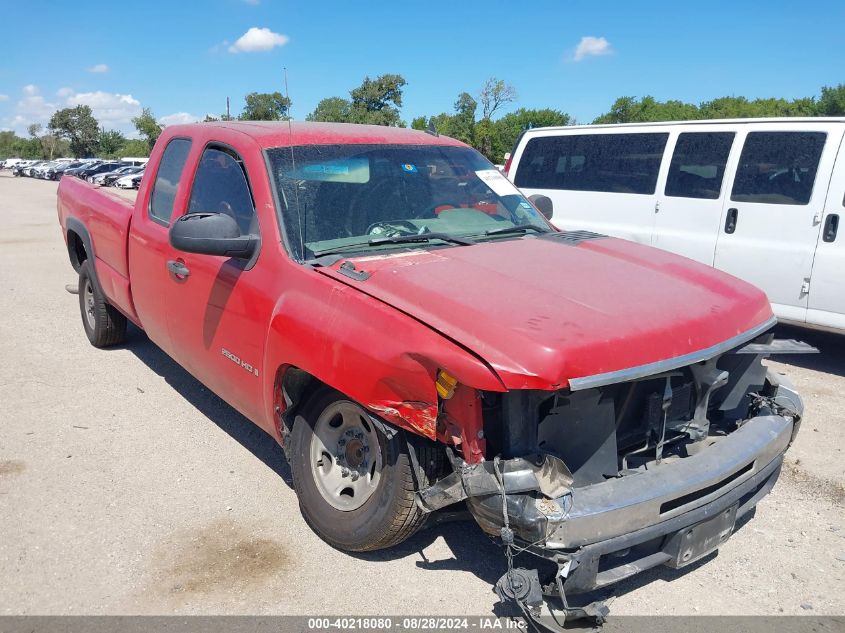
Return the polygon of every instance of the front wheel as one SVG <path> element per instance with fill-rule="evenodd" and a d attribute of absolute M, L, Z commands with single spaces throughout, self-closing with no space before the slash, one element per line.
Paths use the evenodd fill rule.
<path fill-rule="evenodd" d="M 421 527 L 426 516 L 415 505 L 416 483 L 403 431 L 398 432 L 388 439 L 374 423 L 364 408 L 334 391 L 324 388 L 311 397 L 303 417 L 296 419 L 291 438 L 292 474 L 302 513 L 310 526 L 321 538 L 336 548 L 351 551 L 369 551 L 391 547 L 405 540 Z M 417 474 L 421 484 L 426 485 L 441 463 L 437 446 L 418 446 L 418 455 L 422 472 Z"/>
<path fill-rule="evenodd" d="M 80 308 L 84 330 L 91 344 L 96 347 L 100 348 L 123 343 L 126 337 L 127 321 L 126 317 L 115 308 L 106 302 L 93 276 L 93 270 L 90 260 L 85 260 L 80 267 L 78 291 Z"/>

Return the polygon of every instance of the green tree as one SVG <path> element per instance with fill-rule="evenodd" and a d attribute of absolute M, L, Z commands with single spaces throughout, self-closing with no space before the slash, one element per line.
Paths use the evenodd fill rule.
<path fill-rule="evenodd" d="M 272 121 L 287 120 L 289 117 L 289 111 L 291 104 L 290 99 L 279 92 L 267 93 L 260 93 L 254 92 L 246 95 L 245 99 L 246 105 L 239 117 L 240 120 L 255 120 Z"/>
<path fill-rule="evenodd" d="M 479 92 L 478 101 L 481 105 L 482 109 L 481 119 L 475 128 L 476 142 L 476 148 L 493 161 L 494 128 L 492 121 L 493 115 L 506 105 L 517 100 L 516 88 L 502 80 L 492 77 L 487 80 Z"/>
<path fill-rule="evenodd" d="M 339 122 L 346 123 L 351 122 L 351 111 L 352 105 L 349 100 L 338 97 L 329 97 L 321 100 L 317 105 L 314 111 L 306 116 L 306 120 L 320 122 Z"/>
<path fill-rule="evenodd" d="M 156 120 L 149 108 L 144 108 L 139 116 L 132 119 L 132 122 L 140 134 L 146 139 L 148 146 L 148 151 L 152 150 L 158 137 L 161 133 L 162 127 Z"/>
<path fill-rule="evenodd" d="M 821 95 L 816 104 L 815 110 L 817 115 L 822 116 L 845 116 L 845 84 L 839 84 L 834 87 L 825 86 L 821 88 Z"/>
<path fill-rule="evenodd" d="M 148 142 L 141 139 L 127 139 L 117 153 L 118 157 L 144 157 L 149 156 L 150 151 Z"/>
<path fill-rule="evenodd" d="M 116 130 L 107 130 L 101 128 L 98 138 L 98 153 L 101 157 L 108 158 L 113 158 L 118 157 L 121 150 L 127 140 L 123 134 Z"/>
<path fill-rule="evenodd" d="M 371 124 L 389 126 L 404 126 L 399 109 L 402 104 L 402 89 L 407 83 L 399 74 L 386 74 L 372 79 L 366 76 L 361 85 L 351 90 L 349 100 L 339 97 L 330 97 L 321 100 L 313 112 L 306 116 L 306 120 L 315 121 Z"/>
<path fill-rule="evenodd" d="M 99 131 L 99 127 L 90 107 L 86 105 L 79 105 L 75 107 L 62 109 L 53 114 L 48 126 L 52 134 L 60 138 L 66 139 L 70 145 L 70 152 L 76 157 L 84 157 L 91 156 L 96 151 Z"/>
<path fill-rule="evenodd" d="M 493 128 L 491 154 L 488 158 L 494 162 L 501 162 L 504 158 L 504 154 L 512 150 L 520 134 L 525 130 L 539 127 L 562 126 L 575 124 L 570 115 L 561 111 L 552 109 L 530 109 L 520 108 L 515 111 L 507 114 L 492 123 Z"/>

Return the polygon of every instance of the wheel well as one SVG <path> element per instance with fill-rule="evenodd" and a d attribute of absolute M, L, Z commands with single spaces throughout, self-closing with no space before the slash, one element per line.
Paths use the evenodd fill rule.
<path fill-rule="evenodd" d="M 76 232 L 71 230 L 72 231 L 68 231 L 67 242 L 68 251 L 71 263 L 75 271 L 79 272 L 81 265 L 88 257 L 84 244 L 81 238 Z"/>
<path fill-rule="evenodd" d="M 275 423 L 283 444 L 287 444 L 287 438 L 292 430 L 295 417 L 314 391 L 326 384 L 306 371 L 291 365 L 283 365 L 277 369 L 274 388 L 274 399 Z"/>

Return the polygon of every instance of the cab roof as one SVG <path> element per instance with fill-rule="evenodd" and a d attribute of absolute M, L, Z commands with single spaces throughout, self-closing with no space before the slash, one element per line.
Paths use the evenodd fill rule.
<path fill-rule="evenodd" d="M 238 131 L 252 138 L 263 148 L 270 148 L 284 146 L 332 144 L 396 144 L 466 146 L 460 141 L 447 137 L 407 128 L 338 123 L 283 121 L 219 121 L 178 126 L 173 126 L 167 129 L 177 134 L 181 131 L 188 132 L 199 127 L 206 130 L 210 128 L 221 128 Z"/>

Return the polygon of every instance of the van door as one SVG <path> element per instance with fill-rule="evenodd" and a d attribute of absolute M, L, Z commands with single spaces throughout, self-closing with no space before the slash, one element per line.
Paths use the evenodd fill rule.
<path fill-rule="evenodd" d="M 665 131 L 607 132 L 607 128 L 597 128 L 573 134 L 558 131 L 540 132 L 530 136 L 516 159 L 514 182 L 527 195 L 540 194 L 548 196 L 554 204 L 553 223 L 561 229 L 587 229 L 647 244 L 651 244 L 656 202 L 656 186 L 669 134 Z"/>
<path fill-rule="evenodd" d="M 806 317 L 811 269 L 833 162 L 842 137 L 842 130 L 823 123 L 752 124 L 736 138 L 743 147 L 730 184 L 730 193 L 725 202 L 714 261 L 716 267 L 752 283 L 766 292 L 776 315 L 783 320 L 803 322 Z"/>
<path fill-rule="evenodd" d="M 845 212 L 845 143 L 840 143 L 839 154 L 834 167 L 833 175 L 827 197 L 811 275 L 807 323 L 845 331 L 845 236 L 840 229 L 841 218 Z"/>
<path fill-rule="evenodd" d="M 738 148 L 732 153 L 736 132 L 734 127 L 709 125 L 689 128 L 674 134 L 671 159 L 662 192 L 655 208 L 654 234 L 652 244 L 656 247 L 682 255 L 712 266 L 721 219 L 726 190 L 723 185 L 729 161 L 732 167 L 738 157 Z"/>

